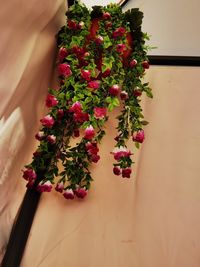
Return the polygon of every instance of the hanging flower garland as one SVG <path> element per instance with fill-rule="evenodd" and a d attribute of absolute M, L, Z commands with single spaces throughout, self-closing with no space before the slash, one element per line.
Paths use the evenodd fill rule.
<path fill-rule="evenodd" d="M 97 163 L 100 159 L 98 145 L 105 134 L 104 125 L 108 119 L 108 115 L 115 107 L 122 106 L 121 114 L 117 117 L 118 121 L 116 144 L 112 153 L 115 160 L 113 171 L 115 175 L 121 175 L 125 178 L 130 178 L 133 162 L 131 157 L 132 153 L 126 146 L 127 140 L 131 137 L 137 148 L 144 140 L 143 125 L 148 124 L 143 118 L 140 98 L 143 92 L 152 97 L 151 90 L 147 83 L 141 82 L 145 72 L 149 67 L 147 55 L 148 47 L 144 44 L 148 36 L 141 31 L 141 27 L 143 15 L 138 9 L 132 9 L 124 13 L 119 5 L 111 4 L 105 7 L 96 6 L 90 11 L 81 2 L 76 2 L 67 13 L 67 23 L 61 29 L 57 36 L 59 51 L 58 60 L 59 90 L 49 89 L 49 93 L 46 99 L 46 105 L 49 109 L 48 115 L 41 119 L 42 126 L 40 131 L 35 136 L 40 143 L 33 156 L 32 162 L 28 164 L 23 172 L 23 177 L 28 181 L 27 186 L 35 188 L 41 192 L 50 192 L 55 184 L 55 190 L 63 194 L 66 199 L 83 198 L 87 195 L 92 179 L 89 167 L 93 163 Z M 81 140 L 74 146 L 69 145 L 72 137 Z M 63 170 L 60 174 L 57 166 L 60 161 L 63 166 Z"/>

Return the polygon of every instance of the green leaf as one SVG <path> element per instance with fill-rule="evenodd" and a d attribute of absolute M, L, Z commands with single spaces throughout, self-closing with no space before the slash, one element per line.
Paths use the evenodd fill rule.
<path fill-rule="evenodd" d="M 106 48 L 106 49 L 111 46 L 112 46 L 112 43 L 109 37 L 108 36 L 104 36 L 104 48 Z"/>
<path fill-rule="evenodd" d="M 112 69 L 113 62 L 115 62 L 115 60 L 113 56 L 108 57 L 110 56 L 106 57 L 103 57 L 102 66 L 102 72 L 104 72 L 108 69 Z"/>
<path fill-rule="evenodd" d="M 141 124 L 144 125 L 148 125 L 150 123 L 147 121 L 141 121 Z"/>
<path fill-rule="evenodd" d="M 71 47 L 76 46 L 74 45 L 79 46 L 80 46 L 82 41 L 83 41 L 84 37 L 80 35 L 81 36 L 72 36 L 72 40 L 70 44 Z"/>
<path fill-rule="evenodd" d="M 136 142 L 135 141 L 135 146 L 138 150 L 140 147 L 140 143 Z"/>

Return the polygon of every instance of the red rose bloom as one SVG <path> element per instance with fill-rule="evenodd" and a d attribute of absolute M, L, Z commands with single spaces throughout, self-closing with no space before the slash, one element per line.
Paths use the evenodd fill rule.
<path fill-rule="evenodd" d="M 88 82 L 88 87 L 92 89 L 96 89 L 94 90 L 99 89 L 100 85 L 100 81 L 96 80 Z"/>
<path fill-rule="evenodd" d="M 104 119 L 106 115 L 107 111 L 107 109 L 106 108 L 96 107 L 94 109 L 94 117 L 97 119 Z"/>
<path fill-rule="evenodd" d="M 57 99 L 54 95 L 48 94 L 47 98 L 46 99 L 46 106 L 49 108 L 57 105 L 58 104 L 58 100 Z"/>
<path fill-rule="evenodd" d="M 83 70 L 82 68 L 81 72 L 81 76 L 84 80 L 89 81 L 90 81 L 91 75 L 91 71 L 87 70 Z"/>
<path fill-rule="evenodd" d="M 131 168 L 124 168 L 126 169 L 122 169 L 122 177 L 125 178 L 130 178 L 131 172 L 132 172 Z"/>
<path fill-rule="evenodd" d="M 59 64 L 58 69 L 58 70 L 59 75 L 66 77 L 67 77 L 71 76 L 72 72 L 70 68 L 70 65 L 66 63 L 61 63 L 63 64 Z"/>

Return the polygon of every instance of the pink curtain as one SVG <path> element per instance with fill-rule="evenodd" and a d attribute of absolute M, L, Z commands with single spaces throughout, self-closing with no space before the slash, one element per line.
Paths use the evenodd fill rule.
<path fill-rule="evenodd" d="M 24 184 L 21 178 L 22 174 L 21 170 L 24 164 L 30 161 L 35 146 L 34 135 L 39 126 L 38 122 L 44 111 L 44 107 L 43 103 L 49 84 L 52 79 L 52 70 L 54 69 L 56 48 L 54 36 L 60 27 L 64 22 L 65 1 L 61 0 L 34 0 L 30 1 L 20 0 L 10 0 L 8 1 L 1 1 L 0 18 L 1 18 L 0 25 L 1 38 L 0 47 L 0 130 L 0 259 L 1 259 L 15 215 L 23 197 L 25 190 Z"/>
<path fill-rule="evenodd" d="M 92 168 L 94 180 L 90 194 L 82 201 L 66 201 L 59 193 L 43 194 L 33 225 L 21 266 L 26 267 L 95 267 L 180 267 L 199 267 L 200 261 L 199 251 L 200 247 L 200 181 L 199 177 L 200 169 L 199 159 L 200 145 L 200 125 L 199 121 L 200 107 L 199 103 L 200 95 L 199 85 L 200 81 L 200 68 L 180 67 L 152 67 L 148 72 L 146 79 L 154 90 L 154 101 L 144 99 L 143 104 L 145 116 L 150 123 L 145 129 L 146 139 L 140 151 L 136 150 L 130 141 L 130 147 L 134 149 L 136 165 L 131 179 L 123 179 L 112 175 L 112 165 L 113 159 L 110 153 L 113 149 L 116 123 L 115 118 L 119 111 L 112 114 L 109 122 L 106 126 L 107 135 L 101 145 L 101 161 Z M 9 230 L 24 192 L 24 184 L 20 178 L 23 165 L 29 161 L 34 150 L 34 133 L 39 126 L 38 121 L 41 116 L 44 99 L 51 76 L 55 46 L 54 34 L 63 22 L 64 9 L 60 1 L 38 1 L 21 2 L 20 13 L 11 13 L 12 21 L 8 15 L 10 11 L 19 9 L 18 1 L 11 0 L 6 2 L 0 12 L 3 22 L 0 26 L 6 41 L 1 42 L 1 91 L 1 139 L 0 154 L 1 158 L 0 203 L 0 244 L 2 251 L 8 238 Z"/>

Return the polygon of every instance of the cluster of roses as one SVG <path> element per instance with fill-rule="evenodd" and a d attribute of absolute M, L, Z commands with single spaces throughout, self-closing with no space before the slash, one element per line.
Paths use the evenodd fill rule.
<path fill-rule="evenodd" d="M 60 105 L 59 93 L 54 95 L 50 92 L 46 99 L 46 106 L 52 110 L 43 118 L 40 121 L 43 127 L 35 136 L 38 141 L 45 142 L 51 146 L 55 146 L 59 154 L 59 143 L 62 138 L 56 135 L 55 126 L 59 122 L 64 122 L 68 116 L 73 120 L 70 122 L 73 126 L 73 137 L 80 137 L 80 128 L 82 128 L 83 138 L 81 142 L 84 144 L 82 153 L 88 162 L 96 163 L 100 160 L 97 136 L 93 123 L 95 120 L 98 125 L 99 121 L 104 122 L 107 118 L 107 108 L 108 104 L 103 95 L 100 105 L 89 107 L 89 111 L 83 108 L 83 104 L 81 100 L 73 102 L 72 99 L 66 101 L 66 106 Z M 75 76 L 78 82 L 83 84 L 90 91 L 94 93 L 101 88 L 104 78 L 109 77 L 112 73 L 112 69 L 108 68 L 102 72 L 102 58 L 99 59 L 94 70 L 86 68 L 91 63 L 90 58 L 92 52 L 88 51 L 85 43 L 83 47 L 75 45 L 69 48 L 62 46 L 60 47 L 58 57 L 59 60 L 58 71 L 60 82 L 60 91 L 62 91 L 62 87 L 71 76 Z M 120 26 L 113 30 L 111 37 L 113 38 L 115 45 L 115 50 L 126 68 L 133 69 L 137 67 L 138 63 L 136 59 L 130 57 L 131 52 L 130 45 L 126 39 L 126 43 L 118 43 L 118 40 L 127 38 L 128 33 L 125 27 Z M 114 166 L 113 171 L 114 175 L 122 175 L 123 178 L 130 178 L 132 170 L 131 167 L 132 162 L 130 158 L 132 154 L 125 146 L 115 147 L 112 153 L 117 162 Z M 89 187 L 81 183 L 66 186 L 66 178 L 63 177 L 56 183 L 55 190 L 63 194 L 66 199 L 84 198 L 87 194 Z M 122 85 L 115 83 L 107 88 L 107 96 L 113 99 L 119 97 L 123 101 L 129 100 L 130 95 L 124 90 Z M 37 178 L 37 168 L 29 164 L 24 172 L 23 176 L 28 182 L 27 186 L 32 187 L 35 183 Z M 91 26 L 90 33 L 86 38 L 86 44 L 90 39 L 98 46 L 103 46 L 104 41 L 104 37 L 98 34 L 98 26 L 95 30 L 95 22 Z M 40 192 L 50 192 L 53 187 L 53 180 L 45 178 L 37 184 L 36 189 Z M 84 29 L 85 25 L 83 21 L 78 22 L 72 19 L 68 19 L 67 24 L 67 28 L 75 32 Z M 144 131 L 141 129 L 135 131 L 132 135 L 133 142 L 142 143 L 144 140 Z M 103 12 L 102 18 L 105 22 L 106 29 L 112 28 L 112 15 L 108 12 Z M 75 57 L 78 63 L 75 67 L 68 62 L 67 57 L 69 56 Z M 142 95 L 141 89 L 136 87 L 132 93 L 136 98 Z M 149 68 L 149 62 L 145 60 L 140 63 L 144 70 Z M 40 156 L 39 150 L 34 153 L 34 157 Z M 86 127 L 82 127 L 84 123 L 88 123 Z M 84 167 L 80 162 L 79 167 Z"/>

